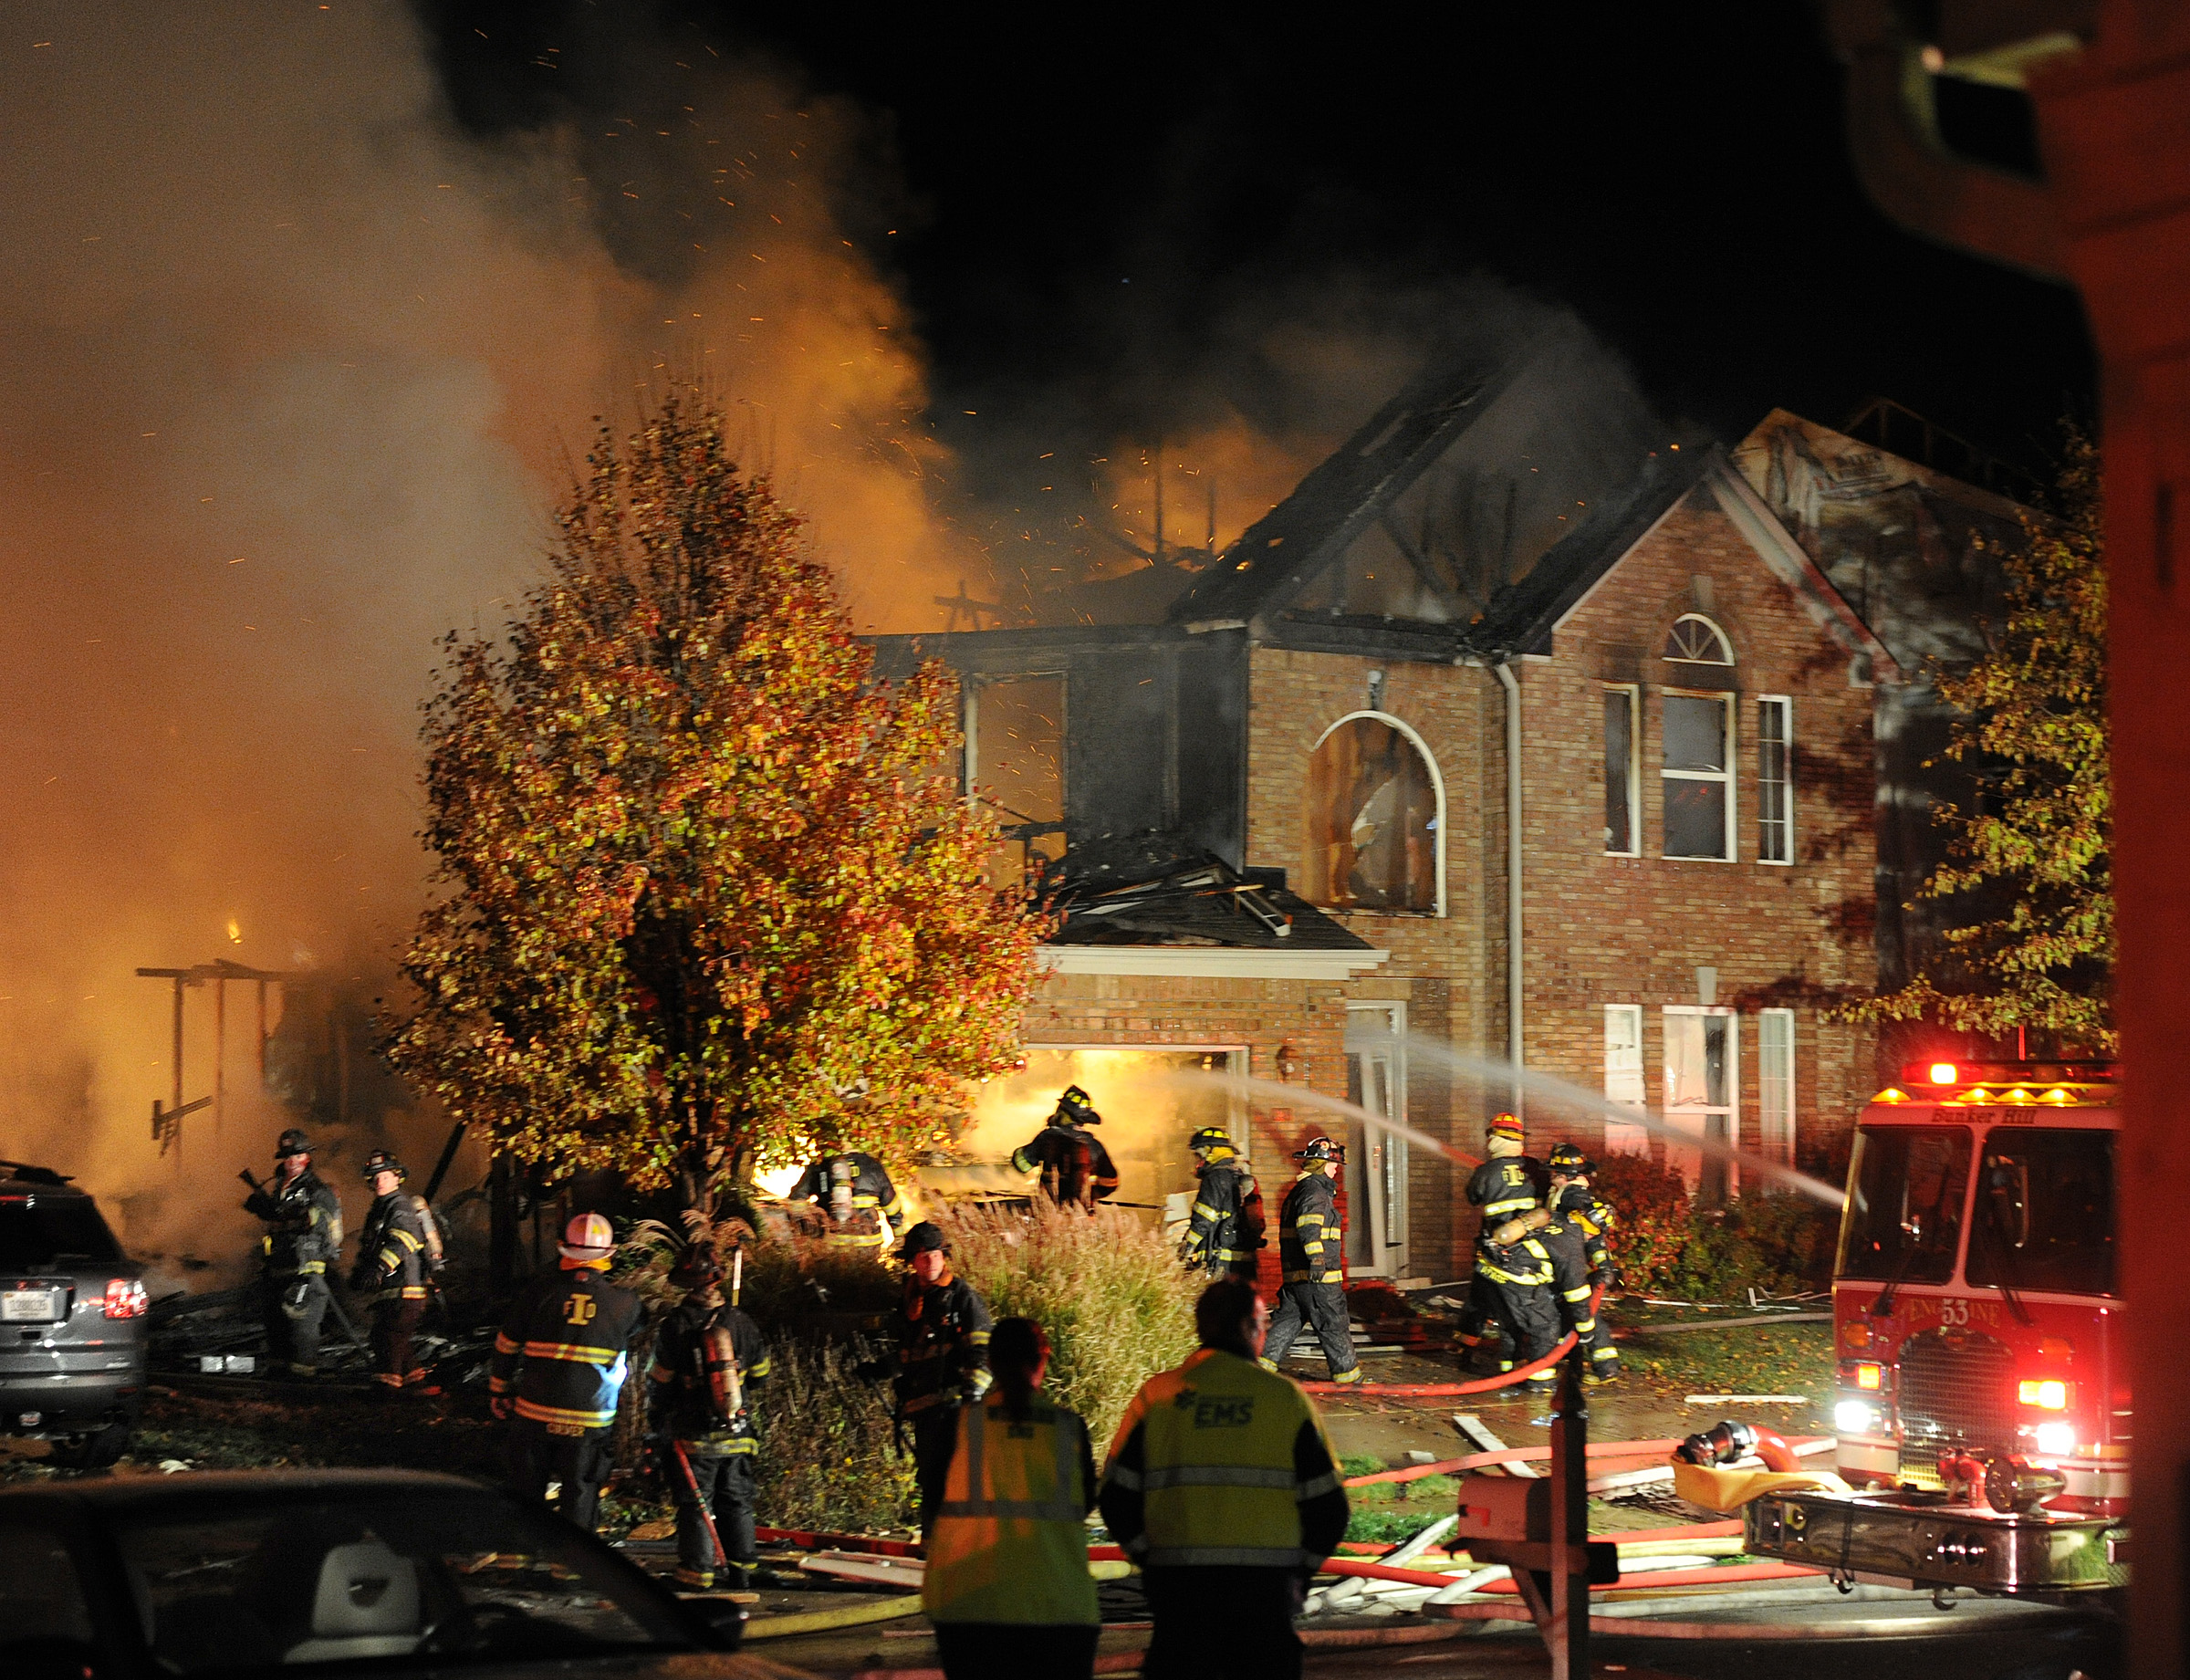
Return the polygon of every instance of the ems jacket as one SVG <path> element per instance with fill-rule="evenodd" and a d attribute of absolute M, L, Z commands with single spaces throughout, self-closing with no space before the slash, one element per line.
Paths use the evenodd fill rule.
<path fill-rule="evenodd" d="M 1320 1172 L 1303 1172 L 1288 1192 L 1281 1206 L 1279 1241 L 1284 1282 L 1338 1282 L 1340 1276 L 1341 1226 L 1338 1211 L 1336 1185 L 1329 1176 Z"/>
<path fill-rule="evenodd" d="M 1188 1241 L 1194 1264 L 1215 1268 L 1251 1262 L 1265 1244 L 1265 1220 L 1260 1190 L 1246 1161 L 1236 1158 L 1205 1163 L 1198 1168 L 1199 1185 L 1188 1225 Z"/>
<path fill-rule="evenodd" d="M 823 1157 L 812 1163 L 790 1193 L 791 1200 L 811 1200 L 831 1216 L 830 1242 L 851 1247 L 885 1247 L 890 1237 L 881 1222 L 898 1223 L 905 1212 L 903 1201 L 880 1161 L 868 1153 L 854 1152 Z M 841 1199 L 836 1195 L 840 1164 L 850 1194 Z"/>
<path fill-rule="evenodd" d="M 659 1327 L 651 1370 L 654 1424 L 688 1449 L 720 1455 L 749 1455 L 757 1450 L 757 1430 L 751 1408 L 752 1390 L 770 1377 L 773 1368 L 765 1342 L 752 1320 L 735 1307 L 688 1300 L 666 1316 Z"/>
<path fill-rule="evenodd" d="M 566 1263 L 559 1270 L 537 1277 L 523 1289 L 496 1334 L 488 1387 L 494 1395 L 514 1394 L 516 1416 L 547 1425 L 552 1433 L 572 1435 L 606 1427 L 614 1418 L 619 1393 L 627 1372 L 626 1348 L 643 1314 L 639 1296 L 606 1280 L 605 1268 Z"/>
<path fill-rule="evenodd" d="M 925 1611 L 933 1622 L 1092 1626 L 1100 1622 L 1095 1584 L 1089 1570 L 1085 1518 L 1095 1503 L 1095 1477 L 1087 1429 L 1081 1418 L 1033 1394 L 1024 1420 L 1014 1420 L 1004 1399 L 992 1392 L 982 1403 L 963 1408 L 937 1518 L 923 1535 L 926 1562 L 922 1591 Z"/>
<path fill-rule="evenodd" d="M 1113 1196 L 1119 1185 L 1118 1174 L 1103 1143 L 1086 1127 L 1054 1122 L 1012 1155 L 1012 1163 L 1020 1173 L 1039 1170 L 1044 1190 L 1058 1203 L 1088 1205 Z"/>
<path fill-rule="evenodd" d="M 988 1349 L 993 1319 L 983 1299 L 963 1279 L 950 1277 L 933 1287 L 909 1277 L 899 1316 L 900 1351 L 894 1386 L 900 1417 L 980 1398 L 989 1386 Z"/>
<path fill-rule="evenodd" d="M 1314 1405 L 1294 1382 L 1233 1353 L 1202 1348 L 1177 1368 L 1149 1379 L 1128 1408 L 1106 1472 L 1099 1500 L 1104 1522 L 1130 1557 L 1146 1569 L 1207 1566 L 1261 1567 L 1299 1571 L 1317 1568 L 1344 1536 L 1350 1513 L 1346 1494 Z"/>
<path fill-rule="evenodd" d="M 371 1292 L 376 1302 L 427 1299 L 430 1278 L 428 1237 L 419 1200 L 399 1190 L 376 1198 L 368 1215 L 360 1237 L 358 1260 L 349 1279 L 353 1289 Z"/>
<path fill-rule="evenodd" d="M 278 1189 L 273 1180 L 245 1200 L 245 1207 L 271 1226 L 261 1241 L 262 1263 L 270 1273 L 296 1275 L 324 1274 L 328 1262 L 339 1257 L 343 1234 L 340 1203 L 335 1193 L 308 1168 Z"/>

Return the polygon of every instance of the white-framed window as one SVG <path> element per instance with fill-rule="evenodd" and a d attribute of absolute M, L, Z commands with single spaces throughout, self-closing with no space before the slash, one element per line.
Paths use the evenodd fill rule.
<path fill-rule="evenodd" d="M 1636 684 L 1606 685 L 1603 691 L 1605 804 L 1604 850 L 1608 855 L 1640 856 L 1642 843 L 1639 802 L 1640 763 L 1640 690 Z"/>
<path fill-rule="evenodd" d="M 1671 627 L 1662 658 L 1674 662 L 1702 664 L 1732 665 L 1735 662 L 1729 640 L 1716 623 L 1701 613 L 1687 613 L 1678 618 Z"/>
<path fill-rule="evenodd" d="M 1738 1021 L 1729 1007 L 1699 1006 L 1664 1006 L 1663 1117 L 1670 1127 L 1710 1145 L 1730 1147 L 1736 1143 L 1739 1082 Z M 1675 1142 L 1667 1148 L 1667 1163 L 1680 1172 L 1695 1195 L 1707 1205 L 1719 1205 L 1738 1191 L 1738 1171 L 1728 1156 Z"/>
<path fill-rule="evenodd" d="M 1348 714 L 1326 729 L 1316 744 L 1304 784 L 1302 895 L 1315 905 L 1345 910 L 1444 915 L 1445 795 L 1442 776 L 1427 745 L 1413 727 L 1393 715 L 1374 711 Z"/>
<path fill-rule="evenodd" d="M 1794 862 L 1794 799 L 1791 698 L 1769 694 L 1757 699 L 1758 862 L 1785 865 Z"/>
<path fill-rule="evenodd" d="M 1758 1022 L 1757 1072 L 1759 1100 L 1759 1152 L 1768 1158 L 1791 1165 L 1795 1157 L 1795 1108 L 1794 1010 L 1786 1008 L 1766 1008 L 1760 1012 Z"/>
<path fill-rule="evenodd" d="M 1621 1004 L 1604 1006 L 1604 1094 L 1611 1102 L 1642 1111 L 1647 1104 L 1642 1049 L 1642 1007 Z M 1647 1155 L 1649 1132 L 1643 1126 L 1606 1116 L 1604 1147 L 1606 1153 Z"/>
<path fill-rule="evenodd" d="M 1733 861 L 1736 855 L 1735 715 L 1732 694 L 1699 694 L 1669 689 L 1663 695 L 1662 778 L 1663 806 L 1663 855 L 1668 858 Z"/>

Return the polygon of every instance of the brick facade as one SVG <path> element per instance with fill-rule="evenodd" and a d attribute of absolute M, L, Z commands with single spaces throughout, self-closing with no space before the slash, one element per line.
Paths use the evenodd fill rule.
<path fill-rule="evenodd" d="M 1706 489 L 1694 491 L 1627 553 L 1556 629 L 1550 654 L 1517 665 L 1523 713 L 1522 790 L 1525 1061 L 1591 1091 L 1603 1090 L 1604 1005 L 1642 1006 L 1645 1090 L 1654 1108 L 1663 1091 L 1663 1006 L 1697 1003 L 1697 967 L 1716 968 L 1716 1001 L 1739 1016 L 1738 1123 L 1744 1145 L 1757 1143 L 1755 1017 L 1760 1007 L 1792 1007 L 1799 1157 L 1822 1161 L 1871 1092 L 1873 1067 L 1868 1032 L 1825 1021 L 1820 1005 L 1838 988 L 1871 982 L 1871 690 L 1853 682 L 1847 655 L 1743 537 Z M 1506 1046 L 1506 694 L 1483 664 L 1381 659 L 1262 646 L 1249 657 L 1246 864 L 1301 871 L 1307 769 L 1318 740 L 1344 716 L 1371 709 L 1371 673 L 1382 673 L 1382 711 L 1418 735 L 1434 760 L 1444 794 L 1444 913 L 1332 913 L 1390 960 L 1349 982 L 1059 974 L 1048 977 L 1028 1017 L 1028 1038 L 1045 1043 L 1183 1047 L 1246 1044 L 1255 1077 L 1277 1080 L 1282 1052 L 1298 1084 L 1343 1098 L 1348 1003 L 1403 1003 L 1409 1031 L 1473 1059 L 1500 1059 Z M 1737 854 L 1731 862 L 1663 858 L 1659 767 L 1663 693 L 1697 676 L 1658 657 L 1673 621 L 1704 604 L 1732 642 L 1736 663 L 1708 678 L 1735 694 Z M 1441 1279 L 1459 1276 L 1475 1231 L 1455 1164 L 1417 1146 L 1408 1155 L 1409 1270 Z M 1796 798 L 1795 862 L 1757 861 L 1756 696 L 1792 700 Z M 1633 683 L 1641 691 L 1640 857 L 1605 854 L 1603 685 Z M 1485 1120 L 1510 1098 L 1417 1049 L 1407 1064 L 1407 1121 L 1423 1132 L 1479 1153 Z M 1273 1191 L 1284 1183 L 1285 1154 L 1336 1117 L 1257 1102 L 1251 1146 Z M 1549 1112 L 1539 1101 L 1531 1133 L 1539 1151 L 1559 1135 L 1601 1149 L 1601 1118 Z"/>

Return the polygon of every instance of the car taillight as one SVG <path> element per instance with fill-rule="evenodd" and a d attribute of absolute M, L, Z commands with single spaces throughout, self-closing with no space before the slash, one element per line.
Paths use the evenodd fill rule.
<path fill-rule="evenodd" d="M 144 1315 L 148 1311 L 149 1302 L 146 1288 L 141 1280 L 127 1278 L 115 1278 L 109 1281 L 102 1303 L 103 1317 L 111 1320 L 126 1320 Z"/>
<path fill-rule="evenodd" d="M 2018 1383 L 2018 1400 L 2020 1403 L 2049 1411 L 2063 1411 L 2069 1408 L 2072 1395 L 2070 1385 L 2061 1380 L 2049 1379 L 2021 1379 Z"/>

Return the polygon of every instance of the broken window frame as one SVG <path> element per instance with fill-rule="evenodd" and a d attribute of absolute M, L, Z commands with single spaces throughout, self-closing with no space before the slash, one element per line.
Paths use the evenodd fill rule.
<path fill-rule="evenodd" d="M 1604 852 L 1609 856 L 1638 858 L 1642 855 L 1642 816 L 1640 806 L 1640 782 L 1642 692 L 1639 683 L 1602 684 L 1605 705 L 1605 806 Z M 1626 735 L 1624 764 L 1627 845 L 1613 845 L 1613 775 L 1615 757 L 1611 703 L 1616 696 L 1626 699 Z"/>
<path fill-rule="evenodd" d="M 961 789 L 968 806 L 986 806 L 998 816 L 1005 848 L 1016 847 L 1025 883 L 1030 890 L 1043 871 L 1032 860 L 1053 855 L 1037 846 L 1039 840 L 1055 835 L 1058 854 L 1065 849 L 1068 777 L 1068 719 L 1070 683 L 1067 671 L 1055 669 L 972 673 L 962 679 L 961 722 L 964 743 L 961 755 Z M 1010 812 L 984 798 L 979 790 L 981 769 L 979 741 L 981 695 L 988 690 L 1008 684 L 1049 681 L 1057 683 L 1056 757 L 1058 779 L 1056 820 L 1042 819 L 1020 822 L 1000 821 Z"/>
<path fill-rule="evenodd" d="M 1320 908 L 1337 909 L 1349 913 L 1446 917 L 1447 912 L 1446 879 L 1448 810 L 1446 788 L 1438 761 L 1420 734 L 1402 719 L 1386 712 L 1364 708 L 1345 715 L 1333 721 L 1318 736 L 1309 753 L 1303 781 L 1302 886 L 1305 897 L 1319 877 L 1309 865 L 1308 849 L 1318 843 L 1309 826 L 1308 796 L 1314 785 L 1313 767 L 1315 757 L 1339 731 L 1357 722 L 1369 721 L 1390 727 L 1413 747 L 1426 770 L 1434 805 L 1432 854 L 1432 907 L 1424 909 L 1394 908 L 1321 903 Z"/>
<path fill-rule="evenodd" d="M 1758 863 L 1790 867 L 1795 860 L 1794 757 L 1791 696 L 1771 694 L 1757 697 L 1758 733 L 1757 749 L 1758 799 L 1757 823 Z"/>
<path fill-rule="evenodd" d="M 1669 782 L 1718 783 L 1724 792 L 1721 850 L 1720 854 L 1675 852 L 1670 849 L 1672 825 L 1662 818 L 1661 855 L 1668 860 L 1733 863 L 1738 861 L 1738 825 L 1736 777 L 1738 715 L 1732 692 L 1665 688 L 1661 692 L 1661 808 Z M 1722 767 L 1716 772 L 1674 768 L 1663 763 L 1667 735 L 1664 702 L 1675 699 L 1708 701 L 1720 705 L 1723 719 Z"/>

